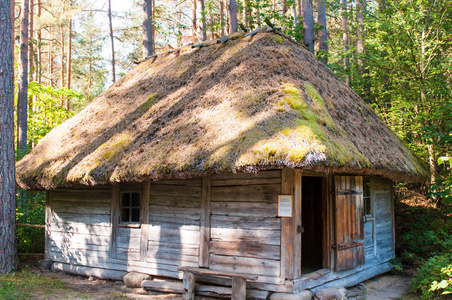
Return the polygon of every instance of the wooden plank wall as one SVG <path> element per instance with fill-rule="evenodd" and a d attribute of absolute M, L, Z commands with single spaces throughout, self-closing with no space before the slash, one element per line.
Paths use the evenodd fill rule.
<path fill-rule="evenodd" d="M 152 264 L 156 269 L 156 275 L 161 275 L 178 277 L 180 275 L 176 268 L 183 266 L 191 266 L 198 267 L 199 253 L 200 229 L 201 201 L 201 179 L 194 179 L 192 180 L 180 180 L 151 182 L 150 191 L 151 196 L 149 209 L 148 242 L 148 246 L 146 262 Z"/>
<path fill-rule="evenodd" d="M 261 172 L 254 174 L 228 174 L 212 176 L 211 199 L 211 238 L 209 262 L 211 269 L 216 270 L 237 272 L 259 276 L 258 282 L 277 284 L 281 284 L 280 271 L 281 220 L 277 216 L 277 198 L 281 191 L 281 170 Z"/>
<path fill-rule="evenodd" d="M 373 177 L 373 194 L 375 198 L 375 208 L 376 230 L 375 234 L 378 260 L 382 261 L 386 261 L 394 257 L 393 234 L 393 220 L 392 216 L 393 212 L 392 205 L 392 181 L 379 177 Z"/>
<path fill-rule="evenodd" d="M 55 261 L 88 264 L 92 259 L 106 261 L 109 252 L 111 231 L 110 222 L 111 187 L 100 187 L 94 188 L 90 188 L 72 189 L 59 189 L 49 192 L 51 207 L 48 211 L 48 217 L 50 222 L 49 229 L 47 257 Z"/>

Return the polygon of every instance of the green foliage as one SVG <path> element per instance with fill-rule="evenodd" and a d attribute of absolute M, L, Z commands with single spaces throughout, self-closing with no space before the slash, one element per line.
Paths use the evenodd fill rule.
<path fill-rule="evenodd" d="M 48 133 L 51 129 L 60 124 L 65 120 L 73 115 L 75 113 L 67 110 L 64 105 L 68 100 L 72 110 L 79 110 L 83 104 L 81 95 L 75 91 L 64 88 L 55 88 L 51 86 L 47 86 L 34 82 L 29 82 L 29 95 L 34 99 L 33 103 L 30 107 L 28 113 L 29 118 L 28 125 L 28 136 L 29 144 L 34 145 Z"/>
<path fill-rule="evenodd" d="M 411 280 L 411 286 L 414 291 L 422 294 L 422 299 L 433 299 L 438 297 L 442 294 L 447 294 L 452 292 L 452 252 L 432 257 L 420 268 L 416 276 Z"/>
<path fill-rule="evenodd" d="M 107 74 L 106 63 L 103 57 L 102 48 L 107 35 L 105 34 L 95 16 L 94 11 L 90 10 L 88 12 L 81 16 L 81 29 L 76 33 L 74 45 L 77 49 L 73 56 L 73 74 L 74 82 L 72 85 L 73 88 L 81 93 L 87 102 L 89 102 L 102 92 L 104 91 Z"/>
<path fill-rule="evenodd" d="M 30 272 L 28 269 L 24 269 L 24 270 L 10 274 L 0 274 L 0 299 L 9 300 L 24 300 L 31 299 L 32 295 L 36 295 L 37 291 L 42 295 L 42 299 L 46 299 L 55 296 L 58 290 L 63 290 L 64 284 L 59 278 L 44 276 Z"/>
<path fill-rule="evenodd" d="M 16 196 L 18 205 L 16 209 L 16 215 L 17 223 L 22 224 L 26 224 L 45 225 L 45 192 L 38 192 L 26 191 L 19 189 Z M 45 243 L 45 233 L 44 228 L 38 228 L 18 226 L 17 229 L 18 253 L 44 253 Z"/>

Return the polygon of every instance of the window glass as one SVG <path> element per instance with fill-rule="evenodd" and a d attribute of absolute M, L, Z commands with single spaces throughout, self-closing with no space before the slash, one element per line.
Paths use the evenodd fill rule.
<path fill-rule="evenodd" d="M 130 194 L 128 193 L 123 193 L 122 196 L 122 206 L 126 207 L 130 206 Z"/>
<path fill-rule="evenodd" d="M 134 192 L 122 192 L 121 195 L 121 223 L 140 223 L 140 200 L 141 196 L 140 193 Z"/>
<path fill-rule="evenodd" d="M 363 195 L 364 207 L 364 211 L 365 215 L 372 215 L 371 193 L 370 184 L 370 179 L 368 178 L 364 178 L 363 181 Z"/>

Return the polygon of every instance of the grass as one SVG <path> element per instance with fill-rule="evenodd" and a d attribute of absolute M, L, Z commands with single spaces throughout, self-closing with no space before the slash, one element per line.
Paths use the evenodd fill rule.
<path fill-rule="evenodd" d="M 13 299 L 17 300 L 24 299 L 31 299 L 36 298 L 31 295 L 36 295 L 37 290 L 45 299 L 45 295 L 55 295 L 57 291 L 64 291 L 64 283 L 61 279 L 44 276 L 30 272 L 27 267 L 23 269 L 23 270 L 8 274 L 0 274 L 0 299 L 8 300 Z"/>

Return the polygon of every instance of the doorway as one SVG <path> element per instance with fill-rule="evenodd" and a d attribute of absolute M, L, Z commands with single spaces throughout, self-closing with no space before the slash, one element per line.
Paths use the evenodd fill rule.
<path fill-rule="evenodd" d="M 302 274 L 310 273 L 318 270 L 323 267 L 323 243 L 324 239 L 323 235 L 324 229 L 323 215 L 322 182 L 323 177 L 316 177 L 302 176 L 302 225 L 304 229 L 302 236 Z"/>

